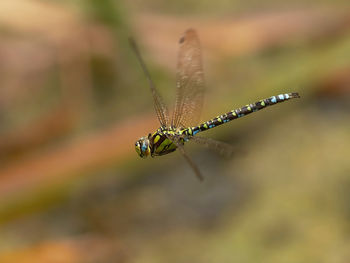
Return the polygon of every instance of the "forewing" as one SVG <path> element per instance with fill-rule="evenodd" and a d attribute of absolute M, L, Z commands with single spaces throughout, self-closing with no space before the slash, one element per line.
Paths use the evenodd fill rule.
<path fill-rule="evenodd" d="M 203 73 L 201 51 L 199 39 L 195 30 L 189 28 L 180 39 L 179 42 L 180 47 L 178 57 L 176 83 L 176 98 L 175 107 L 173 115 L 172 124 L 175 127 L 188 127 L 198 124 L 199 119 L 203 103 L 204 87 L 204 78 Z"/>
<path fill-rule="evenodd" d="M 154 83 L 148 70 L 139 51 L 138 47 L 135 41 L 131 38 L 129 39 L 130 45 L 135 53 L 140 64 L 149 82 L 149 84 L 152 94 L 154 102 L 155 111 L 161 126 L 168 127 L 169 125 L 169 117 L 168 110 L 160 94 L 156 88 Z"/>

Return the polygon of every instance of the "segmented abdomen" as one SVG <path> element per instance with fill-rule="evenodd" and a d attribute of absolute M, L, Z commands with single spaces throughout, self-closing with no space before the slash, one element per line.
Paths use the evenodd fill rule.
<path fill-rule="evenodd" d="M 203 123 L 198 126 L 189 128 L 182 132 L 187 135 L 194 136 L 199 132 L 207 130 L 213 128 L 230 121 L 244 116 L 256 111 L 263 109 L 263 108 L 295 98 L 300 98 L 299 93 L 289 93 L 285 94 L 282 94 L 265 99 L 259 101 L 234 110 Z"/>

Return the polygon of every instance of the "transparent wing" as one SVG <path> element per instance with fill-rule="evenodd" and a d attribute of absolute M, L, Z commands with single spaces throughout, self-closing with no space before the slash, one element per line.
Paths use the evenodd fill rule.
<path fill-rule="evenodd" d="M 204 179 L 200 172 L 199 168 L 198 167 L 187 154 L 184 149 L 183 145 L 179 145 L 181 146 L 178 146 L 180 152 L 187 162 L 191 167 L 195 173 L 195 174 L 200 181 L 203 181 Z"/>
<path fill-rule="evenodd" d="M 199 119 L 203 102 L 204 88 L 204 79 L 202 65 L 201 51 L 199 39 L 195 30 L 189 28 L 179 40 L 180 47 L 178 57 L 176 84 L 176 98 L 175 107 L 172 120 L 172 125 L 175 127 L 188 127 L 198 124 Z"/>
<path fill-rule="evenodd" d="M 143 60 L 136 43 L 132 38 L 129 38 L 129 42 L 131 47 L 135 53 L 140 64 L 149 82 L 149 84 L 152 94 L 154 102 L 155 111 L 161 126 L 168 127 L 169 125 L 169 119 L 168 110 L 161 96 L 157 90 L 149 72 Z"/>
<path fill-rule="evenodd" d="M 175 136 L 167 135 L 168 138 L 175 143 L 175 144 L 183 157 L 184 157 L 187 162 L 191 167 L 195 173 L 195 174 L 200 181 L 203 181 L 204 179 L 198 167 L 193 161 L 187 154 L 184 148 L 184 145 L 181 143 L 180 138 L 181 137 Z"/>
<path fill-rule="evenodd" d="M 226 157 L 230 157 L 232 156 L 234 152 L 238 152 L 230 144 L 222 142 L 205 137 L 201 137 L 196 135 L 196 136 L 191 137 L 190 140 L 195 142 L 206 147 L 211 150 L 213 150 L 222 155 Z"/>

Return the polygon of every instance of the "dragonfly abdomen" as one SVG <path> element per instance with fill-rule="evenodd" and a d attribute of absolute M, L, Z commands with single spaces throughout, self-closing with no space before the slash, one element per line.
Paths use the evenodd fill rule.
<path fill-rule="evenodd" d="M 185 134 L 188 135 L 193 136 L 200 132 L 216 127 L 232 120 L 245 116 L 249 114 L 260 110 L 266 107 L 270 106 L 295 98 L 300 98 L 299 93 L 285 93 L 287 94 L 282 94 L 265 99 L 259 101 L 231 111 L 217 117 L 213 119 L 203 123 L 197 126 L 186 129 Z"/>

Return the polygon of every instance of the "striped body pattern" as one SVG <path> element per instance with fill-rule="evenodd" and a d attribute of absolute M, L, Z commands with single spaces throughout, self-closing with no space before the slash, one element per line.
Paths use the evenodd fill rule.
<path fill-rule="evenodd" d="M 176 131 L 177 130 L 170 127 L 171 128 L 165 128 L 161 127 L 150 137 L 151 151 L 151 156 L 158 156 L 166 154 L 175 151 L 177 147 L 175 143 L 168 137 L 172 136 L 176 136 L 180 134 Z M 181 139 L 181 143 L 183 146 L 185 139 Z"/>
<path fill-rule="evenodd" d="M 245 116 L 253 112 L 255 112 L 270 106 L 295 98 L 299 98 L 298 93 L 288 93 L 286 94 L 282 94 L 265 99 L 259 101 L 231 111 L 225 114 L 218 116 L 213 119 L 194 127 L 190 127 L 182 129 L 176 129 L 176 127 L 160 127 L 153 135 L 149 136 L 150 146 L 150 152 L 151 156 L 158 156 L 166 154 L 175 151 L 177 147 L 172 140 L 168 138 L 175 135 L 179 138 L 182 145 L 186 142 L 190 140 L 194 136 L 199 133 L 218 126 L 228 122 Z"/>
<path fill-rule="evenodd" d="M 300 98 L 299 93 L 288 93 L 286 94 L 282 94 L 265 99 L 259 101 L 231 111 L 225 114 L 218 116 L 213 119 L 203 123 L 197 126 L 189 128 L 185 130 L 185 134 L 188 135 L 193 136 L 202 131 L 204 131 L 218 126 L 228 122 L 245 116 L 249 114 L 260 110 L 268 106 L 272 106 L 272 105 L 286 101 L 293 98 Z"/>
<path fill-rule="evenodd" d="M 150 156 L 154 157 L 164 155 L 173 152 L 178 149 L 200 180 L 204 180 L 197 166 L 187 154 L 184 149 L 184 144 L 189 141 L 193 141 L 217 150 L 221 153 L 226 152 L 233 152 L 230 145 L 207 138 L 197 136 L 198 133 L 208 130 L 262 109 L 294 98 L 299 98 L 299 93 L 287 93 L 273 96 L 228 112 L 198 125 L 204 94 L 204 80 L 199 39 L 195 30 L 189 28 L 180 39 L 179 44 L 180 46 L 178 56 L 176 83 L 176 100 L 172 118 L 168 115 L 168 110 L 154 83 L 135 43 L 132 39 L 130 43 L 136 55 L 146 77 L 147 77 L 153 98 L 156 114 L 160 123 L 160 127 L 153 134 L 143 137 L 136 141 L 135 145 L 135 149 L 139 156 L 143 158 Z"/>

